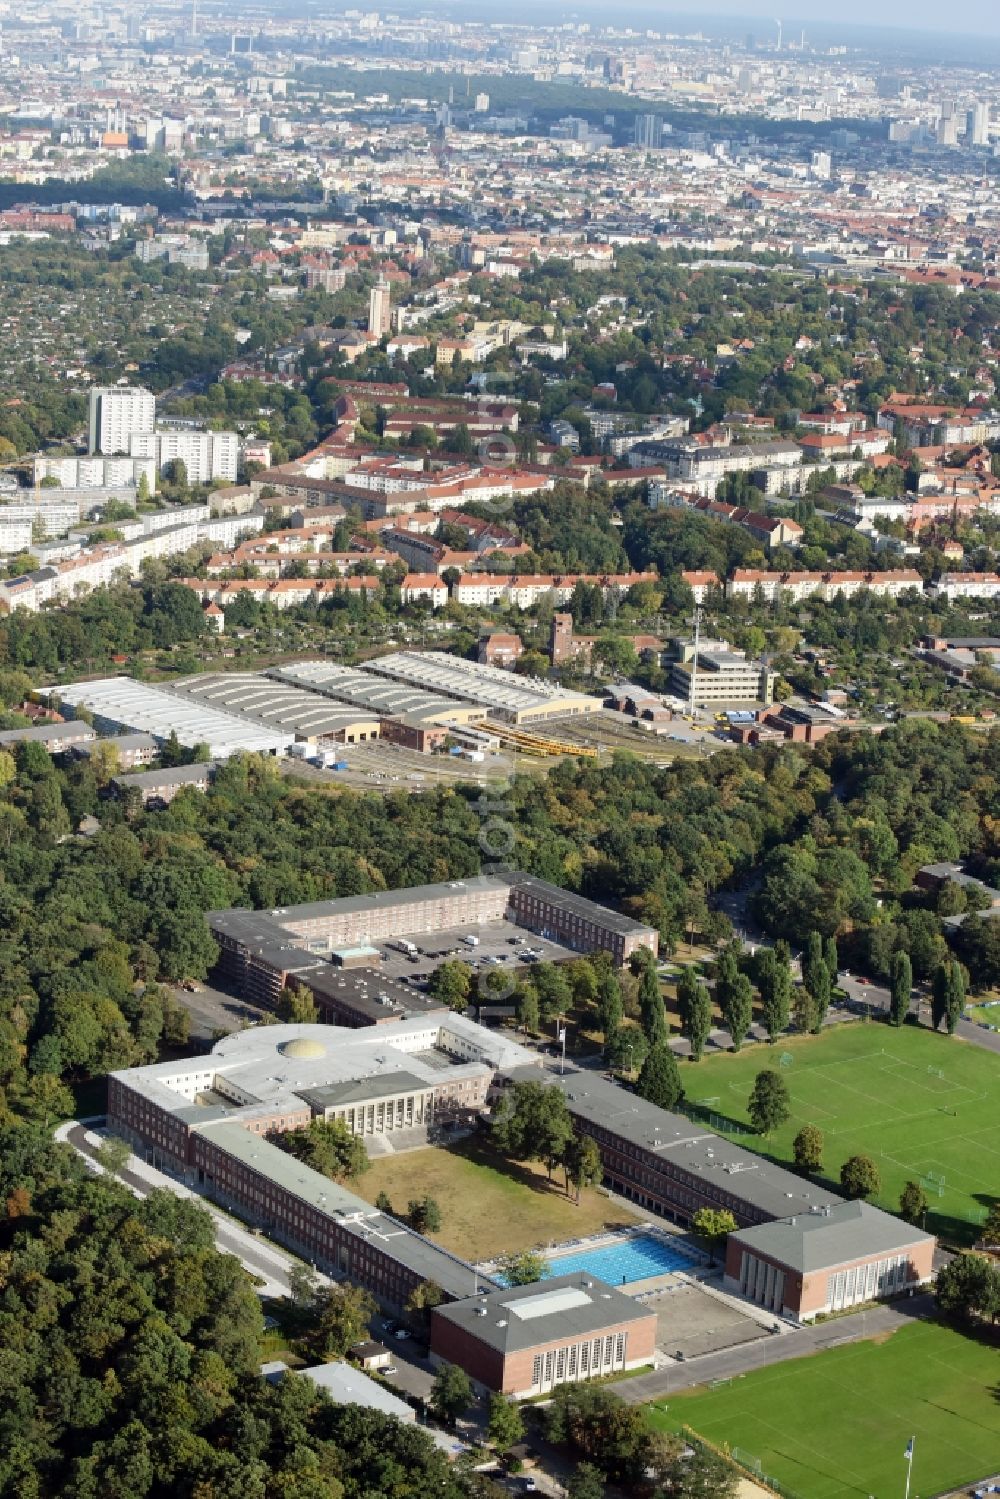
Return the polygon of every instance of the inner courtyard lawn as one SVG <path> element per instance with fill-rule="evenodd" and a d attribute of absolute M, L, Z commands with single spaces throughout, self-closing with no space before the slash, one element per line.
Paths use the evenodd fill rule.
<path fill-rule="evenodd" d="M 373 1159 L 371 1169 L 350 1185 L 372 1203 L 380 1191 L 387 1193 L 396 1212 L 405 1216 L 408 1200 L 430 1194 L 441 1208 L 442 1228 L 431 1237 L 447 1249 L 475 1262 L 526 1248 L 541 1247 L 635 1222 L 635 1215 L 596 1190 L 584 1190 L 579 1206 L 565 1193 L 562 1173 L 557 1171 L 549 1184 L 544 1167 L 531 1163 L 507 1162 L 482 1141 L 474 1137 L 443 1147 L 432 1146 Z"/>
<path fill-rule="evenodd" d="M 878 1165 L 883 1186 L 874 1201 L 889 1211 L 898 1211 L 899 1195 L 906 1181 L 923 1179 L 930 1201 L 926 1227 L 949 1241 L 971 1242 L 992 1198 L 1000 1193 L 1000 1060 L 996 1055 L 959 1040 L 909 1026 L 898 1028 L 874 1021 L 829 1028 L 817 1036 L 784 1038 L 774 1046 L 750 1046 L 737 1055 L 723 1054 L 680 1067 L 688 1101 L 702 1104 L 705 1121 L 729 1134 L 745 1129 L 740 1142 L 784 1162 L 792 1162 L 794 1136 L 804 1123 L 816 1125 L 824 1134 L 823 1175 L 836 1186 L 841 1163 L 856 1152 L 871 1155 Z M 764 1067 L 778 1071 L 788 1086 L 793 1117 L 769 1138 L 755 1135 L 745 1108 L 756 1074 Z"/>
<path fill-rule="evenodd" d="M 923 1499 L 993 1474 L 1000 1465 L 1000 1342 L 975 1339 L 942 1324 L 928 1322 L 907 1325 L 887 1339 L 847 1345 L 739 1377 L 716 1387 L 675 1395 L 648 1407 L 649 1420 L 657 1429 L 674 1431 L 685 1424 L 717 1446 L 728 1445 L 743 1462 L 759 1460 L 761 1473 L 778 1480 L 797 1499 L 849 1499 L 903 1495 L 906 1476 L 905 1448 L 915 1436 L 910 1499 Z"/>

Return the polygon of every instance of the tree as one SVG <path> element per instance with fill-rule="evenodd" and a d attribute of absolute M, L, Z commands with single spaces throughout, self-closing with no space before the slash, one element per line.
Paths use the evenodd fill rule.
<path fill-rule="evenodd" d="M 456 1012 L 463 1012 L 467 1009 L 472 983 L 472 969 L 468 964 L 460 960 L 448 960 L 441 964 L 432 974 L 427 986 L 429 995 Z"/>
<path fill-rule="evenodd" d="M 880 1174 L 874 1159 L 864 1154 L 857 1154 L 844 1161 L 840 1171 L 840 1183 L 847 1196 L 852 1199 L 861 1199 L 873 1196 L 880 1190 L 881 1184 Z"/>
<path fill-rule="evenodd" d="M 547 1268 L 547 1262 L 542 1254 L 536 1251 L 526 1250 L 506 1254 L 497 1259 L 497 1272 L 505 1285 L 516 1286 L 531 1284 L 542 1279 Z"/>
<path fill-rule="evenodd" d="M 310 990 L 304 987 L 295 989 L 284 985 L 277 997 L 275 1011 L 278 1020 L 285 1023 L 302 1024 L 317 1022 L 319 1014 L 318 1007 Z"/>
<path fill-rule="evenodd" d="M 604 1499 L 605 1491 L 605 1484 L 599 1469 L 589 1462 L 581 1462 L 566 1481 L 565 1490 L 567 1499 Z"/>
<path fill-rule="evenodd" d="M 912 1224 L 919 1225 L 923 1224 L 929 1205 L 928 1197 L 919 1183 L 911 1180 L 906 1183 L 900 1195 L 899 1202 L 899 1213 L 904 1220 Z"/>
<path fill-rule="evenodd" d="M 788 1028 L 791 1006 L 791 974 L 787 962 L 773 948 L 764 948 L 758 954 L 756 972 L 757 985 L 760 992 L 764 1023 L 772 1043 Z"/>
<path fill-rule="evenodd" d="M 272 1139 L 280 1148 L 332 1180 L 356 1179 L 370 1168 L 370 1162 L 363 1138 L 352 1133 L 343 1120 L 316 1118 L 303 1128 L 275 1134 Z"/>
<path fill-rule="evenodd" d="M 588 1135 L 575 1135 L 568 1144 L 564 1160 L 564 1166 L 566 1171 L 567 1191 L 570 1183 L 575 1187 L 576 1201 L 579 1204 L 583 1188 L 595 1185 L 601 1181 L 603 1176 L 603 1163 L 599 1148 L 594 1140 Z"/>
<path fill-rule="evenodd" d="M 824 942 L 824 955 L 830 978 L 831 988 L 835 988 L 839 969 L 839 959 L 836 935 L 828 935 Z"/>
<path fill-rule="evenodd" d="M 524 1437 L 524 1422 L 518 1404 L 497 1392 L 492 1392 L 490 1399 L 487 1433 L 490 1444 L 499 1452 L 507 1451 Z"/>
<path fill-rule="evenodd" d="M 661 985 L 654 962 L 647 962 L 641 974 L 638 999 L 642 1029 L 652 1050 L 667 1039 L 668 1029 Z"/>
<path fill-rule="evenodd" d="M 949 1034 L 954 1034 L 958 1021 L 964 1015 L 965 1001 L 965 981 L 961 965 L 952 959 L 941 963 L 935 971 L 932 983 L 931 1011 L 933 1028 L 938 1030 L 943 1022 Z"/>
<path fill-rule="evenodd" d="M 981 1236 L 982 1242 L 988 1245 L 995 1245 L 1000 1244 L 1000 1199 L 993 1202 L 983 1226 Z"/>
<path fill-rule="evenodd" d="M 127 1165 L 131 1157 L 131 1148 L 127 1141 L 115 1136 L 108 1136 L 102 1143 L 97 1152 L 97 1159 L 105 1170 L 115 1175 L 119 1174 Z"/>
<path fill-rule="evenodd" d="M 573 1124 L 565 1098 L 559 1090 L 534 1081 L 517 1083 L 505 1093 L 493 1120 L 492 1137 L 495 1145 L 503 1153 L 516 1160 L 541 1160 L 549 1173 L 562 1161 L 573 1134 Z"/>
<path fill-rule="evenodd" d="M 814 1172 L 822 1169 L 824 1142 L 823 1134 L 818 1127 L 807 1123 L 798 1131 L 793 1142 L 793 1155 L 796 1168 L 806 1172 Z"/>
<path fill-rule="evenodd" d="M 113 739 L 99 740 L 90 750 L 90 764 L 99 787 L 106 787 L 121 771 L 121 759 L 119 750 Z"/>
<path fill-rule="evenodd" d="M 408 1204 L 407 1219 L 414 1231 L 424 1235 L 438 1232 L 441 1227 L 442 1217 L 439 1205 L 432 1196 L 426 1195 L 417 1199 L 411 1199 Z"/>
<path fill-rule="evenodd" d="M 367 1336 L 369 1324 L 376 1311 L 375 1301 L 364 1288 L 345 1281 L 321 1288 L 317 1293 L 312 1311 L 312 1324 L 303 1336 L 303 1347 L 310 1357 L 323 1359 L 344 1357 L 350 1348 Z"/>
<path fill-rule="evenodd" d="M 692 1060 L 700 1060 L 712 1027 L 712 1009 L 709 994 L 692 967 L 686 967 L 683 972 L 677 986 L 678 1007 L 682 1022 L 682 1031 L 690 1043 Z"/>
<path fill-rule="evenodd" d="M 711 1255 L 715 1245 L 732 1233 L 736 1231 L 738 1225 L 732 1213 L 725 1209 L 702 1208 L 695 1212 L 692 1219 L 692 1226 L 697 1234 L 708 1243 Z"/>
<path fill-rule="evenodd" d="M 960 1320 L 973 1323 L 983 1320 L 993 1322 L 1000 1318 L 1000 1266 L 991 1258 L 975 1252 L 961 1253 L 938 1271 L 935 1288 L 938 1305 L 947 1316 Z"/>
<path fill-rule="evenodd" d="M 682 1455 L 675 1460 L 672 1471 L 660 1488 L 658 1498 L 667 1499 L 735 1499 L 739 1486 L 739 1472 L 730 1463 L 707 1448 L 698 1447 L 688 1456 Z"/>
<path fill-rule="evenodd" d="M 892 956 L 890 971 L 890 991 L 889 1022 L 896 1027 L 902 1026 L 910 1008 L 912 985 L 912 968 L 908 953 L 898 949 Z"/>
<path fill-rule="evenodd" d="M 444 1424 L 453 1425 L 457 1419 L 471 1404 L 474 1398 L 471 1382 L 465 1371 L 454 1364 L 444 1363 L 439 1368 L 433 1382 L 429 1402 L 431 1410 Z"/>
<path fill-rule="evenodd" d="M 644 1033 L 638 1027 L 622 1025 L 606 1041 L 604 1054 L 609 1066 L 615 1071 L 632 1074 L 641 1067 L 647 1057 L 649 1048 Z"/>
<path fill-rule="evenodd" d="M 431 1310 L 444 1302 L 444 1293 L 441 1287 L 432 1281 L 421 1281 L 411 1292 L 406 1303 L 406 1310 L 411 1314 L 419 1317 L 426 1328 L 429 1323 Z"/>
<path fill-rule="evenodd" d="M 732 1040 L 734 1052 L 739 1052 L 752 1024 L 753 1010 L 753 988 L 746 974 L 737 973 L 728 992 L 723 1008 L 723 1018 Z"/>
<path fill-rule="evenodd" d="M 537 1034 L 540 1027 L 540 1012 L 537 993 L 530 984 L 520 984 L 517 991 L 516 1006 L 518 1022 L 526 1033 Z"/>
<path fill-rule="evenodd" d="M 806 991 L 811 997 L 813 1004 L 810 1029 L 817 1033 L 821 1028 L 831 1000 L 834 977 L 831 973 L 821 934 L 814 930 L 808 936 L 806 952 L 802 965 L 803 983 Z M 836 961 L 834 943 L 834 963 Z"/>
<path fill-rule="evenodd" d="M 624 1015 L 621 987 L 618 977 L 612 970 L 608 970 L 599 980 L 597 1002 L 599 1023 L 606 1043 L 621 1025 Z"/>
<path fill-rule="evenodd" d="M 676 1058 L 667 1043 L 663 1041 L 652 1047 L 641 1070 L 635 1090 L 646 1100 L 665 1110 L 672 1110 L 683 1099 L 684 1093 Z"/>
<path fill-rule="evenodd" d="M 813 996 L 803 983 L 794 990 L 792 1002 L 792 1022 L 795 1030 L 801 1034 L 817 1032 L 819 1027 L 819 1008 Z"/>
<path fill-rule="evenodd" d="M 375 1203 L 376 1208 L 381 1212 L 394 1217 L 392 1202 L 388 1194 L 384 1189 L 380 1189 L 376 1196 Z"/>
<path fill-rule="evenodd" d="M 748 1114 L 757 1131 L 762 1134 L 769 1134 L 785 1122 L 790 1116 L 790 1102 L 788 1089 L 784 1080 L 776 1071 L 765 1069 L 757 1074 L 748 1103 Z"/>

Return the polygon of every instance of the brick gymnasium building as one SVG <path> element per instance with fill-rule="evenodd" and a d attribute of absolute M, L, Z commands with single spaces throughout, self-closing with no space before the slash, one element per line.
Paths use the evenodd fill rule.
<path fill-rule="evenodd" d="M 522 1398 L 547 1392 L 556 1385 L 633 1369 L 652 1362 L 656 1346 L 657 1316 L 630 1296 L 578 1272 L 515 1288 L 488 1291 L 480 1296 L 435 1308 L 431 1320 L 431 1358 L 459 1365 L 478 1383 L 511 1397 Z"/>
<path fill-rule="evenodd" d="M 818 1214 L 797 1215 L 732 1234 L 727 1242 L 726 1281 L 728 1287 L 767 1309 L 804 1321 L 913 1288 L 932 1279 L 935 1238 L 864 1202 L 852 1201 L 825 1208 Z"/>
<path fill-rule="evenodd" d="M 243 995 L 269 1005 L 285 985 L 313 989 L 321 1011 L 327 1004 L 338 1024 L 371 1024 L 370 1012 L 363 1005 L 355 1022 L 349 1018 L 352 1006 L 345 992 L 337 999 L 323 991 L 322 978 L 330 973 L 327 958 L 339 963 L 345 954 L 369 949 L 371 961 L 379 960 L 373 943 L 458 929 L 474 933 L 478 926 L 507 921 L 579 952 L 609 951 L 620 966 L 639 948 L 658 951 L 658 933 L 653 929 L 598 904 L 527 874 L 514 872 L 503 877 L 479 876 L 449 882 L 322 901 L 257 913 L 238 908 L 210 913 L 207 920 L 220 950 L 219 970 L 238 985 Z"/>

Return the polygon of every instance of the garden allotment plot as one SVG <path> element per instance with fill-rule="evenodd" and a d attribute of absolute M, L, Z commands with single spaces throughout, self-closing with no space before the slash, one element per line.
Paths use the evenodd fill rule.
<path fill-rule="evenodd" d="M 683 1069 L 682 1074 L 689 1102 L 704 1101 L 713 1126 L 730 1135 L 749 1128 L 745 1105 L 756 1074 L 764 1066 L 779 1071 L 788 1085 L 793 1118 L 768 1140 L 749 1134 L 742 1142 L 784 1161 L 791 1161 L 793 1137 L 804 1123 L 816 1124 L 824 1134 L 824 1174 L 835 1183 L 843 1160 L 856 1153 L 867 1153 L 877 1161 L 883 1182 L 878 1204 L 896 1212 L 900 1191 L 908 1179 L 921 1181 L 930 1200 L 927 1229 L 953 1239 L 971 1240 L 991 1198 L 1000 1195 L 1000 1057 L 968 1044 L 907 1026 L 898 1030 L 880 1023 L 841 1026 L 817 1036 L 786 1040 L 774 1047 L 753 1047 L 736 1056 L 723 1055 Z"/>

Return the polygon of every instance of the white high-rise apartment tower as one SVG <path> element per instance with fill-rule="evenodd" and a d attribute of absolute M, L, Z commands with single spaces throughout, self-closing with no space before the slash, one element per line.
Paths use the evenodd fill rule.
<path fill-rule="evenodd" d="M 368 331 L 380 337 L 390 331 L 390 288 L 388 283 L 380 279 L 370 292 L 368 323 Z"/>
<path fill-rule="evenodd" d="M 989 142 L 990 109 L 988 104 L 983 102 L 976 102 L 968 115 L 968 131 L 969 143 L 973 146 L 987 146 Z"/>
<path fill-rule="evenodd" d="M 136 432 L 152 432 L 155 426 L 155 398 L 151 392 L 141 387 L 93 387 L 90 392 L 89 423 L 89 453 L 108 455 L 129 452 L 131 435 Z"/>

